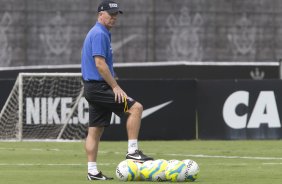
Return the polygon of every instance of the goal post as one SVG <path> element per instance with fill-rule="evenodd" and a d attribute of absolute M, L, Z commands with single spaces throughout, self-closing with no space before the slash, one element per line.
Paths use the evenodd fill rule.
<path fill-rule="evenodd" d="M 0 139 L 3 140 L 50 139 L 55 139 L 73 140 L 85 138 L 86 134 L 88 119 L 88 104 L 83 96 L 83 89 L 81 73 L 20 73 L 18 76 L 14 86 L 1 111 L 0 116 Z"/>
<path fill-rule="evenodd" d="M 19 122 L 18 124 L 19 121 L 18 116 L 19 118 L 18 111 L 18 106 L 19 108 L 18 101 L 19 80 L 18 77 L 5 103 L 1 111 L 0 116 L 0 139 L 21 139 L 19 131 L 19 126 L 18 128 Z"/>

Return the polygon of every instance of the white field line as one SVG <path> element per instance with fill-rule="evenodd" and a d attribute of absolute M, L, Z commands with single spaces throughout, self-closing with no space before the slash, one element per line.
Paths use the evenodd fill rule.
<path fill-rule="evenodd" d="M 83 164 L 77 164 L 73 163 L 67 164 L 61 164 L 55 163 L 51 164 L 35 163 L 0 163 L 0 166 L 87 166 L 87 163 Z M 98 165 L 103 166 L 101 165 L 106 166 L 111 165 L 115 165 L 118 163 L 98 163 Z"/>
<path fill-rule="evenodd" d="M 0 166 L 78 166 L 87 165 L 85 164 L 48 164 L 32 163 L 0 163 Z"/>
<path fill-rule="evenodd" d="M 210 164 L 205 164 L 203 165 L 217 166 L 243 166 L 252 165 L 254 164 L 246 163 L 214 163 Z M 200 164 L 199 164 L 200 166 L 202 165 Z"/>
<path fill-rule="evenodd" d="M 282 162 L 278 163 L 280 162 L 276 163 L 261 163 L 264 165 L 282 165 Z"/>
<path fill-rule="evenodd" d="M 55 163 L 51 164 L 35 163 L 0 163 L 0 166 L 14 166 L 18 167 L 22 166 L 25 167 L 42 166 L 58 167 L 63 166 L 67 167 L 69 166 L 71 167 L 76 166 L 80 166 L 87 167 L 87 163 L 83 164 L 70 163 L 68 164 L 61 164 Z M 224 166 L 243 166 L 252 165 L 254 164 L 242 163 L 215 163 L 211 164 L 199 164 L 201 165 Z M 116 165 L 119 163 L 98 163 L 98 166 L 103 166 Z M 280 163 L 260 163 L 263 165 L 282 165 L 281 161 Z"/>
<path fill-rule="evenodd" d="M 73 163 L 67 164 L 61 164 L 55 163 L 51 164 L 35 163 L 0 163 L 0 166 L 21 166 L 25 167 L 30 166 L 30 167 L 37 166 L 55 166 L 72 166 L 70 167 L 77 166 L 85 166 L 85 167 L 87 166 L 86 162 L 85 164 L 77 164 Z M 216 163 L 214 164 L 203 164 L 206 165 L 211 165 L 216 166 L 214 165 L 223 166 L 246 166 L 251 164 L 245 163 Z M 98 163 L 99 166 L 107 166 L 112 165 L 116 165 L 119 163 Z M 260 163 L 263 165 L 282 165 L 281 161 L 280 163 Z M 252 163 L 251 165 L 253 165 Z"/>
<path fill-rule="evenodd" d="M 162 154 L 160 155 L 168 156 L 185 157 L 203 158 L 215 158 L 232 159 L 241 159 L 258 160 L 282 160 L 282 157 L 263 157 L 245 156 L 235 156 L 217 155 L 211 155 L 195 154 L 177 154 L 171 153 L 173 154 Z M 107 154 L 110 152 L 104 151 L 99 151 L 100 154 Z M 115 154 L 119 154 L 123 155 L 126 153 L 120 152 L 114 152 Z M 148 155 L 156 155 L 156 153 L 148 153 Z"/>
<path fill-rule="evenodd" d="M 9 148 L 3 147 L 1 148 L 0 149 L 1 150 L 24 150 L 39 151 L 61 151 L 61 150 L 57 148 L 53 148 L 49 149 L 48 148 L 44 149 L 40 148 L 30 148 L 32 149 L 28 148 Z M 70 150 L 66 150 L 64 151 L 68 151 Z"/>
<path fill-rule="evenodd" d="M 247 156 L 235 156 L 217 155 L 213 155 L 195 154 L 178 154 L 172 153 L 170 154 L 163 154 L 161 155 L 167 156 L 186 157 L 205 158 L 214 158 L 233 159 L 241 159 L 258 160 L 282 160 L 282 157 L 265 157 Z M 0 150 L 17 150 L 21 149 L 23 150 L 42 151 L 57 151 L 55 152 L 64 151 L 72 151 L 70 150 L 55 148 L 48 149 L 36 148 L 29 149 L 21 148 L 13 148 L 3 147 L 5 148 L 0 148 Z M 108 154 L 113 152 L 103 151 L 99 151 L 99 154 Z M 114 152 L 114 154 L 118 154 L 125 155 L 125 152 Z M 155 155 L 155 153 L 148 153 L 148 155 Z"/>
<path fill-rule="evenodd" d="M 204 155 L 200 154 L 196 155 L 188 154 L 162 154 L 168 156 L 173 156 L 188 157 L 205 158 L 215 158 L 232 159 L 241 159 L 258 160 L 282 160 L 282 157 L 260 157 L 244 156 L 233 156 L 217 155 Z"/>

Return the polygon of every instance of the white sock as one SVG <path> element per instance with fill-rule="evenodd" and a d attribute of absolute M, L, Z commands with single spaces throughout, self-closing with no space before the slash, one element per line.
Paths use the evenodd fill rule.
<path fill-rule="evenodd" d="M 99 171 L 97 169 L 97 163 L 95 162 L 88 162 L 88 173 L 93 174 L 91 175 L 95 175 L 99 173 Z"/>
<path fill-rule="evenodd" d="M 137 149 L 138 151 L 138 144 L 137 139 L 130 139 L 132 140 L 128 140 L 128 153 L 131 154 L 135 152 Z"/>

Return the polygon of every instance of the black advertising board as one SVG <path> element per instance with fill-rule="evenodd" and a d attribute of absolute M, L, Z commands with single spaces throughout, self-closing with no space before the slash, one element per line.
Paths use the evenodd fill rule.
<path fill-rule="evenodd" d="M 123 81 L 119 81 L 120 84 L 129 96 L 142 103 L 144 110 L 139 138 L 142 140 L 179 140 L 196 139 L 195 127 L 196 87 L 196 81 L 190 80 L 125 80 Z M 112 119 L 111 126 L 105 129 L 102 139 L 107 140 L 127 140 L 126 128 L 125 127 L 125 122 L 116 117 Z"/>
<path fill-rule="evenodd" d="M 3 80 L 0 80 L 1 91 L 0 106 L 0 110 L 1 110 L 5 103 L 9 95 L 10 94 L 15 82 L 15 80 L 11 79 L 7 79 Z"/>
<path fill-rule="evenodd" d="M 263 80 L 259 81 L 247 80 L 211 80 L 207 81 L 198 81 L 197 86 L 197 93 L 198 97 L 197 110 L 199 130 L 199 138 L 202 139 L 281 139 L 282 137 L 281 119 L 282 109 L 282 81 L 278 80 Z"/>
<path fill-rule="evenodd" d="M 146 62 L 142 63 L 117 63 L 114 65 L 115 69 L 115 72 L 120 79 L 167 79 L 198 79 L 203 80 L 226 79 L 279 79 L 280 67 L 279 62 L 251 62 L 253 63 L 245 62 L 151 62 L 147 63 Z M 57 72 L 61 73 L 65 72 L 70 73 L 81 73 L 81 65 L 62 65 L 58 66 L 54 65 L 48 66 L 41 65 L 37 66 L 16 67 L 9 69 L 0 69 L 0 79 L 16 79 L 20 72 L 26 72 L 24 73 L 34 72 L 38 73 L 43 72 Z"/>
<path fill-rule="evenodd" d="M 229 64 L 221 65 L 219 61 L 216 66 L 207 62 L 202 65 L 200 64 L 191 64 L 187 63 L 187 65 L 173 65 L 151 66 L 143 66 L 121 67 L 117 67 L 116 71 L 119 77 L 125 79 L 198 79 L 203 80 L 226 79 L 279 79 L 279 65 L 260 65 L 259 62 L 254 65 L 249 64 L 240 65 L 239 63 L 236 65 Z"/>
<path fill-rule="evenodd" d="M 144 140 L 186 140 L 199 138 L 200 139 L 223 139 L 227 140 L 238 139 L 282 139 L 281 117 L 282 107 L 282 80 L 167 80 L 134 80 L 119 80 L 119 83 L 129 96 L 142 103 L 144 109 L 139 139 Z M 46 125 L 40 121 L 36 123 L 33 121 L 38 117 L 36 113 L 43 113 L 41 120 L 47 113 L 46 96 L 40 96 L 36 99 L 26 98 L 25 102 L 29 104 L 28 107 L 32 107 L 28 112 L 23 114 L 29 115 L 28 121 L 24 121 L 23 138 L 33 138 L 34 134 L 25 134 L 25 127 L 30 126 L 31 128 L 40 125 L 60 130 L 62 126 L 62 112 L 67 113 L 70 108 L 65 104 L 69 104 L 69 96 L 59 96 L 52 98 L 52 104 L 57 100 L 61 100 L 56 107 L 59 111 L 49 113 L 49 105 L 48 108 L 48 114 L 54 117 L 58 115 L 58 121 L 50 121 L 50 124 Z M 87 127 L 88 117 L 86 120 L 88 110 L 86 106 L 87 103 L 83 97 L 78 109 L 78 115 L 71 119 L 74 121 L 68 125 L 65 132 L 76 134 L 73 136 L 62 136 L 63 139 L 78 139 L 85 138 Z M 111 126 L 105 129 L 102 140 L 127 140 L 125 120 L 112 114 Z M 14 80 L 2 80 L 0 82 L 3 87 L 2 91 L 4 96 L 1 99 L 1 106 L 3 106 L 14 84 Z M 45 129 L 40 130 L 35 128 L 37 135 L 45 135 Z M 55 134 L 51 139 L 56 138 L 58 133 L 52 131 L 48 131 Z M 199 124 L 196 128 L 196 120 Z M 76 129 L 71 129 L 74 127 L 79 127 Z M 36 108 L 38 106 L 40 110 Z"/>
<path fill-rule="evenodd" d="M 140 102 L 143 106 L 142 122 L 139 137 L 142 140 L 181 140 L 196 139 L 196 81 L 192 80 L 119 80 L 118 83 L 127 94 L 129 96 Z M 47 92 L 48 96 L 44 96 L 41 92 L 24 95 L 23 120 L 23 139 L 34 139 L 35 137 L 41 139 L 55 139 L 59 137 L 63 139 L 84 139 L 87 134 L 87 127 L 89 121 L 88 110 L 88 104 L 84 97 L 79 100 L 77 108 L 66 126 L 64 126 L 67 114 L 71 112 L 71 105 L 80 91 L 80 87 L 78 91 L 70 93 L 66 96 L 61 90 L 56 90 L 51 93 Z M 126 122 L 126 118 L 119 117 L 113 113 L 109 127 L 106 127 L 102 137 L 103 140 L 127 140 Z M 52 85 L 57 86 L 57 83 L 52 83 Z M 55 80 L 60 84 L 60 80 Z M 76 82 L 72 81 L 73 85 Z"/>

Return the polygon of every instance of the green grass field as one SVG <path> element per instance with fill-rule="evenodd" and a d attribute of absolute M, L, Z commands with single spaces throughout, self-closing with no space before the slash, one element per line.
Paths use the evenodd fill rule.
<path fill-rule="evenodd" d="M 188 158 L 196 161 L 200 167 L 200 178 L 193 183 L 210 184 L 282 184 L 282 141 L 278 141 L 140 141 L 139 146 L 146 154 L 150 154 L 155 158 L 162 158 L 167 160 L 174 159 L 182 160 Z M 86 181 L 87 168 L 86 167 L 87 163 L 85 155 L 83 142 L 0 142 L 0 184 L 80 184 L 93 182 L 96 183 L 124 183 L 116 179 L 112 181 Z M 100 145 L 100 151 L 98 160 L 99 168 L 107 175 L 115 177 L 115 169 L 118 163 L 123 160 L 127 149 L 127 142 L 112 142 L 102 141 Z M 133 183 L 157 183 L 155 182 L 130 182 Z"/>

